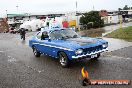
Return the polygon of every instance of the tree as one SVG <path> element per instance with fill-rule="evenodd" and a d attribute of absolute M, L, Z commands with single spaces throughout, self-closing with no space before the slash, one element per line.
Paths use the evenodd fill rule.
<path fill-rule="evenodd" d="M 125 10 L 129 10 L 129 9 L 128 5 L 124 5 L 126 6 L 122 9 Z"/>
<path fill-rule="evenodd" d="M 118 8 L 119 11 L 123 9 L 119 8 Z"/>
<path fill-rule="evenodd" d="M 101 18 L 101 16 L 99 16 L 99 12 L 97 11 L 91 11 L 87 13 L 84 13 L 82 17 L 80 19 L 80 23 L 84 25 L 87 25 L 87 29 L 89 26 L 94 28 L 103 27 L 104 26 L 104 22 Z"/>

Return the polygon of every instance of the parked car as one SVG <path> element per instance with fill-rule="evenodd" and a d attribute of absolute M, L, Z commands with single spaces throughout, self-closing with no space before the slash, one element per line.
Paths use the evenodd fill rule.
<path fill-rule="evenodd" d="M 95 60 L 99 58 L 101 53 L 108 50 L 107 48 L 108 46 L 108 42 L 102 39 L 97 38 L 83 37 L 79 36 L 75 31 L 68 29 L 59 28 L 57 29 L 51 29 L 40 31 L 29 40 L 29 45 L 33 50 L 33 52 L 36 57 L 40 57 L 41 54 L 45 54 L 56 58 L 59 58 L 59 61 L 63 68 L 64 67 L 68 67 L 70 62 L 73 60 L 75 60 L 87 58 L 95 59 Z"/>
<path fill-rule="evenodd" d="M 13 33 L 13 34 L 17 33 L 17 30 L 16 29 L 12 27 L 12 28 L 9 29 L 9 33 Z"/>

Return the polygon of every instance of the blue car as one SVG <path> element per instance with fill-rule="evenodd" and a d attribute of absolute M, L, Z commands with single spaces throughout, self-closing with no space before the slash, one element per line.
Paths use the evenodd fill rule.
<path fill-rule="evenodd" d="M 58 28 L 54 28 L 56 29 L 49 29 L 38 32 L 35 36 L 34 35 L 30 41 L 29 39 L 29 45 L 33 50 L 33 52 L 36 57 L 40 57 L 41 54 L 45 54 L 59 59 L 59 61 L 63 68 L 64 67 L 68 67 L 69 63 L 73 60 L 83 59 L 85 58 L 98 59 L 100 57 L 100 53 L 101 53 L 108 50 L 107 48 L 108 46 L 108 42 L 102 39 L 97 38 L 83 37 L 79 36 L 76 32 L 70 29 Z"/>

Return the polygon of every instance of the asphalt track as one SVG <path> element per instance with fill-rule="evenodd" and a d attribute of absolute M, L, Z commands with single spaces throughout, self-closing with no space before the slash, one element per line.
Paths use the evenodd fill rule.
<path fill-rule="evenodd" d="M 33 54 L 32 50 L 28 45 L 28 39 L 35 33 L 33 32 L 31 33 L 27 33 L 26 36 L 26 41 L 24 41 L 20 40 L 20 38 L 19 34 L 12 34 L 6 33 L 8 34 L 1 33 L 0 36 L 0 88 L 80 88 L 82 87 L 80 83 L 79 84 L 79 80 L 81 77 L 81 68 L 84 66 L 89 73 L 89 78 L 92 79 L 125 79 L 132 80 L 132 64 L 131 66 L 132 60 L 132 47 L 130 46 L 103 54 L 99 59 L 98 61 L 89 60 L 89 59 L 83 61 L 77 62 L 72 62 L 69 68 L 62 68 L 57 60 L 48 56 L 46 56 L 42 55 L 40 58 L 36 58 Z M 90 85 L 85 88 L 132 88 L 132 85 Z"/>

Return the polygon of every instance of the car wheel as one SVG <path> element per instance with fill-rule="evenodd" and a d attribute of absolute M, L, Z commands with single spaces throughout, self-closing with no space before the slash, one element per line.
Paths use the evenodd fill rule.
<path fill-rule="evenodd" d="M 60 52 L 59 55 L 59 61 L 62 67 L 66 68 L 67 66 L 68 68 L 69 62 L 68 57 L 67 56 L 64 52 Z"/>
<path fill-rule="evenodd" d="M 41 53 L 39 52 L 38 51 L 34 46 L 33 48 L 33 52 L 36 57 L 40 57 Z"/>
<path fill-rule="evenodd" d="M 100 58 L 100 52 L 99 54 L 98 52 L 97 57 L 91 58 L 93 60 L 98 60 L 99 56 Z"/>

